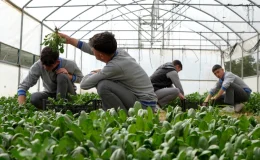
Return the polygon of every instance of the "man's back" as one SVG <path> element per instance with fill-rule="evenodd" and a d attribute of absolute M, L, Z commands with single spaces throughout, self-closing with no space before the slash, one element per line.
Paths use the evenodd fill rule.
<path fill-rule="evenodd" d="M 139 99 L 151 100 L 155 100 L 156 99 L 156 95 L 154 94 L 153 87 L 149 78 L 147 74 L 143 69 L 136 61 L 136 60 L 129 55 L 126 51 L 119 49 L 117 52 L 119 53 L 110 61 L 109 61 L 107 65 L 111 63 L 117 67 L 118 66 L 121 70 L 122 72 L 110 79 L 112 79 L 117 81 L 120 83 L 128 89 L 135 93 Z"/>
<path fill-rule="evenodd" d="M 166 63 L 157 68 L 157 70 L 152 74 L 150 78 L 153 85 L 155 91 L 159 89 L 166 88 L 166 87 L 170 87 L 172 86 L 172 82 L 170 78 L 167 77 L 167 73 L 174 71 L 175 71 L 175 68 L 171 62 L 167 62 L 169 63 Z"/>

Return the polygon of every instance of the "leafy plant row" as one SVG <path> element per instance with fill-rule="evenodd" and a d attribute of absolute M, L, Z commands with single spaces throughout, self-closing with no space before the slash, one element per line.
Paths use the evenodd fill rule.
<path fill-rule="evenodd" d="M 249 120 L 244 116 L 237 118 L 233 118 L 229 116 L 221 116 L 218 110 L 211 107 L 202 107 L 198 110 L 190 109 L 184 113 L 181 108 L 169 106 L 167 109 L 166 118 L 163 122 L 159 120 L 159 114 L 153 114 L 151 108 L 142 109 L 141 104 L 137 102 L 133 108 L 129 109 L 128 113 L 122 110 L 109 109 L 108 111 L 98 110 L 87 113 L 83 111 L 79 114 L 73 114 L 68 110 L 66 114 L 56 113 L 52 110 L 46 111 L 37 111 L 29 104 L 19 107 L 14 98 L 1 98 L 0 103 L 0 159 L 26 159 L 31 160 L 46 159 L 75 159 L 79 160 L 88 159 L 94 160 L 99 159 L 125 160 L 135 159 L 146 160 L 151 159 L 156 160 L 163 159 L 161 160 L 176 159 L 180 160 L 197 159 L 209 159 L 213 160 L 218 159 L 222 160 L 241 159 L 256 160 L 260 159 L 260 125 L 252 116 Z"/>
<path fill-rule="evenodd" d="M 255 113 L 256 115 L 260 115 L 260 93 L 254 92 L 253 92 L 250 97 L 249 101 L 245 103 L 244 102 L 245 106 L 244 111 L 247 112 Z M 188 106 L 192 106 L 193 108 L 202 104 L 206 97 L 208 93 L 205 93 L 201 95 L 197 92 L 190 94 L 186 96 L 187 102 L 186 102 Z M 180 99 L 177 99 L 169 103 L 169 105 L 174 106 L 182 106 Z"/>

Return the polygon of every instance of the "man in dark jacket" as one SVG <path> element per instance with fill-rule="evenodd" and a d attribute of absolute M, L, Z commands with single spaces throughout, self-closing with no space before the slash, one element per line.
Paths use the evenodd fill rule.
<path fill-rule="evenodd" d="M 178 72 L 182 70 L 182 63 L 178 60 L 174 60 L 173 62 L 169 62 L 162 65 L 152 74 L 150 78 L 154 88 L 155 94 L 156 94 L 158 99 L 158 103 L 161 107 L 167 104 L 178 97 L 182 100 L 185 99 L 184 94 L 184 93 L 178 74 Z M 174 85 L 175 87 L 171 86 Z"/>

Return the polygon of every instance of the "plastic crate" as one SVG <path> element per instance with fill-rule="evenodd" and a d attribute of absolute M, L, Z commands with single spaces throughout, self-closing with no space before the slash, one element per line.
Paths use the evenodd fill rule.
<path fill-rule="evenodd" d="M 50 104 L 48 100 L 43 100 L 43 110 L 50 109 L 55 110 L 55 112 L 60 112 L 64 113 L 68 110 L 69 110 L 73 113 L 80 113 L 81 111 L 90 112 L 94 110 L 96 110 L 102 108 L 102 101 L 100 100 L 91 100 L 87 102 L 83 105 L 56 105 Z"/>
<path fill-rule="evenodd" d="M 185 100 L 181 100 L 181 106 L 183 111 L 186 111 L 186 109 L 191 109 L 189 108 L 198 109 L 198 105 L 200 104 L 196 103 L 190 102 L 188 100 L 184 99 Z"/>

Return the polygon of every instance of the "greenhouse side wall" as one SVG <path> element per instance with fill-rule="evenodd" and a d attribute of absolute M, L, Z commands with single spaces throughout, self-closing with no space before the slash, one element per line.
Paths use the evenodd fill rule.
<path fill-rule="evenodd" d="M 251 88 L 253 92 L 259 92 L 259 77 L 259 69 L 260 65 L 259 60 L 259 47 L 257 43 L 259 39 L 258 35 L 253 37 L 241 43 L 238 43 L 235 48 L 233 54 L 232 52 L 230 56 L 230 48 L 229 48 L 225 51 L 224 58 L 225 69 L 226 71 L 230 71 L 235 74 L 243 78 L 246 84 Z"/>

